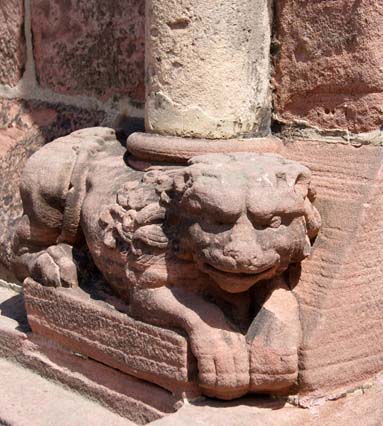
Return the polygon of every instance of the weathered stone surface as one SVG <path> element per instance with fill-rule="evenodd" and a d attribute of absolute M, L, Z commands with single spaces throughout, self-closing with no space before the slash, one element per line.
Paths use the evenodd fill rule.
<path fill-rule="evenodd" d="M 104 364 L 125 372 L 159 384 L 175 391 L 179 390 L 186 391 L 194 386 L 189 383 L 189 375 L 195 368 L 189 353 L 186 339 L 175 332 L 146 324 L 132 319 L 124 313 L 120 313 L 111 305 L 94 302 L 89 295 L 79 289 L 67 289 L 59 291 L 45 287 L 28 279 L 24 284 L 24 294 L 29 323 L 35 333 L 52 339 L 72 350 L 99 361 Z"/>
<path fill-rule="evenodd" d="M 270 121 L 269 61 L 271 15 L 268 2 L 263 0 L 227 0 L 218 2 L 210 0 L 195 0 L 173 1 L 151 0 L 147 2 L 147 36 L 146 57 L 147 71 L 146 131 L 167 135 L 208 138 L 229 138 L 243 135 L 268 134 Z"/>
<path fill-rule="evenodd" d="M 187 166 L 139 171 L 132 168 L 124 161 L 125 154 L 112 129 L 99 127 L 75 132 L 44 147 L 30 159 L 24 171 L 21 187 L 24 211 L 15 235 L 15 256 L 14 269 L 19 279 L 32 277 L 42 285 L 54 287 L 78 287 L 80 278 L 74 256 L 84 236 L 93 260 L 107 282 L 129 306 L 128 315 L 145 323 L 183 332 L 198 363 L 198 385 L 205 395 L 231 399 L 252 392 L 289 393 L 297 383 L 300 327 L 297 302 L 282 274 L 294 263 L 300 262 L 309 255 L 311 247 L 310 239 L 315 236 L 321 223 L 318 213 L 312 205 L 314 193 L 310 185 L 310 170 L 300 164 L 272 154 L 212 154 L 193 158 Z M 142 371 L 135 358 L 118 367 L 157 383 L 173 378 L 181 382 L 197 375 L 186 364 L 178 363 L 170 374 L 165 367 L 158 371 L 155 354 L 147 355 L 149 370 Z M 90 342 L 87 347 L 89 353 L 96 352 L 103 362 L 113 365 L 114 359 L 108 356 L 108 343 L 99 349 Z M 73 320 L 76 311 L 79 319 L 75 329 L 89 331 L 74 307 L 67 305 L 62 311 Z M 138 348 L 155 343 L 153 339 L 137 336 L 135 342 Z M 129 342 L 137 332 L 134 321 L 124 337 Z M 52 335 L 48 329 L 38 329 L 33 319 L 34 329 L 48 336 Z M 56 339 L 66 334 L 58 329 Z M 173 377 L 178 368 L 181 378 Z M 97 311 L 92 317 L 103 317 Z"/>
<path fill-rule="evenodd" d="M 25 60 L 25 44 L 23 24 L 24 24 L 24 4 L 23 0 L 8 0 L 0 3 L 0 84 L 5 84 L 15 86 L 21 77 L 24 70 Z"/>
<path fill-rule="evenodd" d="M 144 0 L 118 0 L 111 2 L 107 0 L 77 1 L 55 0 L 32 0 L 32 28 L 34 40 L 34 52 L 38 77 L 41 86 L 65 94 L 97 96 L 105 101 L 115 95 L 127 95 L 137 102 L 144 102 Z"/>
<path fill-rule="evenodd" d="M 347 129 L 353 132 L 363 132 L 380 128 L 383 121 L 383 67 L 383 36 L 380 30 L 383 23 L 383 3 L 364 0 L 346 0 L 301 2 L 301 0 L 281 0 L 276 3 L 276 47 L 280 51 L 276 54 L 275 89 L 274 101 L 277 119 L 290 123 L 305 121 L 310 125 L 328 129 L 338 128 Z"/>
<path fill-rule="evenodd" d="M 356 147 L 322 141 L 290 141 L 279 146 L 269 141 L 269 149 L 307 165 L 313 171 L 313 183 L 317 190 L 317 204 L 322 217 L 322 229 L 316 240 L 312 257 L 305 261 L 299 283 L 294 291 L 300 303 L 300 316 L 303 326 L 303 341 L 300 352 L 300 382 L 302 395 L 320 396 L 352 388 L 372 378 L 383 369 L 383 300 L 380 289 L 383 275 L 382 240 L 380 230 L 382 226 L 382 174 L 383 148 L 370 146 Z"/>
<path fill-rule="evenodd" d="M 346 396 L 336 401 L 327 401 L 309 410 L 295 407 L 280 401 L 272 401 L 261 398 L 246 398 L 239 400 L 236 404 L 219 402 L 210 400 L 195 404 L 188 404 L 184 406 L 175 414 L 156 421 L 151 426 L 189 426 L 193 424 L 200 426 L 235 426 L 239 425 L 245 426 L 346 426 L 362 424 L 368 426 L 381 426 L 383 416 L 383 385 L 381 381 L 370 389 Z"/>
<path fill-rule="evenodd" d="M 20 179 L 22 171 L 28 158 L 46 143 L 59 136 L 64 135 L 76 129 L 99 124 L 104 119 L 104 112 L 83 110 L 75 107 L 47 103 L 35 101 L 7 100 L 2 99 L 0 103 L 0 262 L 5 268 L 9 268 L 11 253 L 10 247 L 16 220 L 23 213 L 19 191 Z"/>
<path fill-rule="evenodd" d="M 134 423 L 115 414 L 95 402 L 49 381 L 30 371 L 6 360 L 0 359 L 1 378 L 0 395 L 0 424 L 7 425 L 27 426 L 32 424 L 36 426 L 74 426 L 80 424 L 88 424 L 94 426 L 101 426 L 107 424 L 115 426 L 134 426 Z"/>
<path fill-rule="evenodd" d="M 383 370 L 383 294 L 381 290 L 383 277 L 383 235 L 381 231 L 383 226 L 383 148 L 368 146 L 357 148 L 341 144 L 312 141 L 289 142 L 282 154 L 306 165 L 313 171 L 313 181 L 317 189 L 317 206 L 322 216 L 322 228 L 316 240 L 311 257 L 303 263 L 299 283 L 294 290 L 299 302 L 303 338 L 300 354 L 300 392 L 317 396 L 325 395 L 343 388 L 352 388 L 370 379 L 377 373 Z"/>
<path fill-rule="evenodd" d="M 137 379 L 86 357 L 72 352 L 63 347 L 29 332 L 23 297 L 24 296 L 0 285 L 0 356 L 18 362 L 43 376 L 68 386 L 83 395 L 97 401 L 122 416 L 140 424 L 144 424 L 172 413 L 182 404 L 178 397 L 155 385 Z M 3 380 L 0 384 L 0 424 L 5 413 L 2 409 L 6 409 L 2 404 L 6 388 Z M 49 415 L 42 406 L 42 415 Z M 53 404 L 42 404 L 49 408 Z M 39 425 L 37 421 L 32 423 Z M 76 394 L 77 400 L 80 395 Z"/>
<path fill-rule="evenodd" d="M 237 426 L 239 422 L 243 426 L 347 426 L 359 423 L 368 426 L 380 426 L 383 415 L 383 391 L 382 378 L 378 379 L 371 387 L 360 390 L 334 401 L 323 401 L 309 410 L 295 407 L 284 402 L 260 397 L 243 398 L 235 403 L 226 403 L 208 399 L 192 404 L 185 404 L 178 412 L 173 414 L 174 400 L 159 388 L 136 380 L 91 360 L 79 357 L 53 345 L 47 345 L 46 339 L 27 340 L 32 337 L 16 329 L 21 326 L 24 330 L 22 306 L 22 297 L 16 293 L 0 287 L 0 356 L 19 361 L 25 366 L 36 371 L 43 377 L 48 377 L 64 384 L 86 396 L 90 396 L 121 415 L 132 419 L 135 423 L 142 424 L 155 417 L 160 412 L 162 419 L 156 420 L 153 426 L 189 426 L 192 418 L 193 423 L 203 426 Z M 96 424 L 98 418 L 115 426 L 114 416 L 105 412 L 100 406 L 90 404 L 76 393 L 64 392 L 54 385 L 29 371 L 22 370 L 16 365 L 0 359 L 3 374 L 0 386 L 0 423 L 11 424 L 44 426 L 53 424 L 62 425 L 76 425 L 83 421 L 85 412 L 91 424 Z M 62 407 L 78 407 L 81 401 L 81 421 L 77 416 L 76 410 L 69 416 L 62 416 Z M 23 403 L 22 410 L 19 404 L 20 399 Z M 129 424 L 125 418 L 122 424 Z"/>
<path fill-rule="evenodd" d="M 262 138 L 230 139 L 219 139 L 215 140 L 191 138 L 185 138 L 170 136 L 164 136 L 156 134 L 144 133 L 137 132 L 130 135 L 127 141 L 127 148 L 130 153 L 134 155 L 135 159 L 148 162 L 152 161 L 169 162 L 179 164 L 187 164 L 188 160 L 195 156 L 216 153 L 248 152 L 267 153 L 278 152 L 282 146 L 282 140 L 272 136 Z"/>

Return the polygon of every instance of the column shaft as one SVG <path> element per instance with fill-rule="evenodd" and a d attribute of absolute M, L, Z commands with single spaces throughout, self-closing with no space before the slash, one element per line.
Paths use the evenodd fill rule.
<path fill-rule="evenodd" d="M 270 93 L 269 88 L 270 62 L 269 58 L 271 14 L 269 0 L 147 0 L 146 21 L 146 82 L 147 86 L 146 107 L 146 131 L 154 133 L 187 137 L 213 138 L 229 138 L 245 136 L 264 135 L 269 132 L 270 110 Z"/>

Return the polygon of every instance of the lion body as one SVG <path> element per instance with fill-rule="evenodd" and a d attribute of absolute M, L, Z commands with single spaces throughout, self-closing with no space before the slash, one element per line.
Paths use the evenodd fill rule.
<path fill-rule="evenodd" d="M 22 280 L 28 275 L 47 286 L 73 286 L 78 284 L 72 248 L 85 242 L 96 265 L 112 288 L 130 305 L 130 315 L 150 323 L 183 329 L 189 336 L 192 350 L 198 361 L 200 370 L 200 385 L 205 394 L 229 399 L 249 392 L 287 392 L 296 382 L 298 370 L 298 350 L 300 335 L 298 305 L 288 286 L 280 277 L 290 264 L 300 262 L 310 251 L 308 223 L 314 223 L 316 214 L 308 200 L 309 171 L 304 167 L 275 156 L 239 155 L 198 157 L 185 167 L 152 167 L 145 171 L 136 170 L 125 163 L 125 151 L 110 129 L 97 128 L 78 132 L 48 145 L 32 157 L 25 170 L 21 189 L 25 213 L 19 225 L 15 240 L 15 271 Z"/>

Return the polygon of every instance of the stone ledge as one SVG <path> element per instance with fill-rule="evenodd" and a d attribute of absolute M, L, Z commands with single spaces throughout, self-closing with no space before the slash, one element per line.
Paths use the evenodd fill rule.
<path fill-rule="evenodd" d="M 119 426 L 131 426 L 135 424 L 92 401 L 59 385 L 44 379 L 35 373 L 7 360 L 0 358 L 1 381 L 0 396 L 0 425 L 15 426 L 26 426 L 30 425 L 39 426 L 72 426 L 82 424 L 86 424 L 94 426 L 110 425 Z"/>
<path fill-rule="evenodd" d="M 193 378 L 196 368 L 194 359 L 189 351 L 186 338 L 176 332 L 145 324 L 117 311 L 112 305 L 91 299 L 91 296 L 79 288 L 73 289 L 55 289 L 44 287 L 31 279 L 27 279 L 24 284 L 24 294 L 29 323 L 34 333 L 51 339 L 72 351 L 77 352 L 124 372 L 160 385 L 173 392 L 180 393 L 191 391 L 196 391 L 196 386 L 189 377 Z"/>
<path fill-rule="evenodd" d="M 133 421 L 138 424 L 145 424 L 175 412 L 182 404 L 179 398 L 172 395 L 167 391 L 155 385 L 135 378 L 79 354 L 74 353 L 42 337 L 31 334 L 27 322 L 24 307 L 23 295 L 15 292 L 8 288 L 0 287 L 0 357 L 15 361 L 45 377 L 65 385 L 85 396 L 97 401 L 104 406 L 124 417 Z M 0 395 L 2 390 L 3 381 L 0 385 Z"/>

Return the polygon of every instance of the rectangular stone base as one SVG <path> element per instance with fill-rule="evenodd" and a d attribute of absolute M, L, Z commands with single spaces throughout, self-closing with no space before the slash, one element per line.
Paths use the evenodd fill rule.
<path fill-rule="evenodd" d="M 174 331 L 153 326 L 130 318 L 127 314 L 119 312 L 110 304 L 104 301 L 92 299 L 90 295 L 80 288 L 70 289 L 57 289 L 44 287 L 31 279 L 27 279 L 24 284 L 24 292 L 25 302 L 29 323 L 34 333 L 51 339 L 72 351 L 101 362 L 108 366 L 142 379 L 155 383 L 177 394 L 187 393 L 192 394 L 198 393 L 197 386 L 193 380 L 196 374 L 196 363 L 189 350 L 186 337 Z"/>
<path fill-rule="evenodd" d="M 182 404 L 180 397 L 172 394 L 166 390 L 154 384 L 141 380 L 67 349 L 42 336 L 31 333 L 27 323 L 23 295 L 10 289 L 0 286 L 0 356 L 19 363 L 43 376 L 65 385 L 87 397 L 96 400 L 104 406 L 124 417 L 138 424 L 142 425 L 176 412 Z M 0 393 L 5 390 L 0 384 Z"/>

